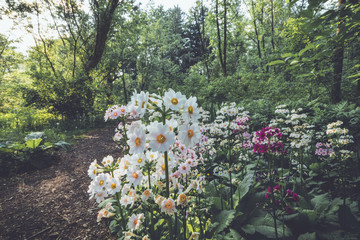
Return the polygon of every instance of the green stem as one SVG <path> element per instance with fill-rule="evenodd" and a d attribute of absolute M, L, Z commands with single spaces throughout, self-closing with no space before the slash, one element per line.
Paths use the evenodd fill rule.
<path fill-rule="evenodd" d="M 186 232 L 187 228 L 186 219 L 186 208 L 184 208 L 183 215 L 183 227 L 184 239 L 186 240 L 187 239 Z"/>
<path fill-rule="evenodd" d="M 164 153 L 165 170 L 166 186 L 166 198 L 169 198 L 170 193 L 169 188 L 169 171 L 168 167 L 169 169 L 168 164 L 168 153 L 166 150 Z"/>

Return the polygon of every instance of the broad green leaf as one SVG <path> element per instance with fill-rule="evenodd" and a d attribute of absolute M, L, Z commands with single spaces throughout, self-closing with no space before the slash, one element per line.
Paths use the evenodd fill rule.
<path fill-rule="evenodd" d="M 273 61 L 267 64 L 267 66 L 278 65 L 279 64 L 283 64 L 286 62 L 282 60 L 276 60 L 274 61 Z"/>
<path fill-rule="evenodd" d="M 302 56 L 305 52 L 314 48 L 314 44 L 310 44 L 308 45 L 303 49 L 299 52 L 299 56 Z"/>
<path fill-rule="evenodd" d="M 295 57 L 296 55 L 292 53 L 285 53 L 280 55 L 282 56 L 280 57 L 284 58 Z"/>
<path fill-rule="evenodd" d="M 243 239 L 239 233 L 235 230 L 231 228 L 230 231 L 231 232 L 227 234 L 224 239 L 229 240 L 239 240 Z"/>
<path fill-rule="evenodd" d="M 35 140 L 35 139 L 39 139 L 44 138 L 45 134 L 44 132 L 33 132 L 29 134 L 25 137 L 25 141 L 32 139 Z"/>
<path fill-rule="evenodd" d="M 329 198 L 329 193 L 325 193 L 325 194 L 318 195 L 316 196 L 312 199 L 311 200 L 312 205 L 313 205 L 315 210 L 319 212 L 322 212 L 329 207 L 330 203 Z"/>
<path fill-rule="evenodd" d="M 39 146 L 42 140 L 41 138 L 39 139 L 30 139 L 25 142 L 27 148 L 35 149 L 36 148 Z"/>
<path fill-rule="evenodd" d="M 255 233 L 255 226 L 251 225 L 252 224 L 248 224 L 240 228 L 246 233 L 249 234 L 251 234 L 251 235 Z"/>
<path fill-rule="evenodd" d="M 313 233 L 306 233 L 299 236 L 297 240 L 316 240 L 316 234 L 315 232 Z"/>
<path fill-rule="evenodd" d="M 236 211 L 234 210 L 224 210 L 220 212 L 216 218 L 216 220 L 219 224 L 216 229 L 216 233 L 220 233 L 222 231 L 230 225 L 234 217 Z"/>

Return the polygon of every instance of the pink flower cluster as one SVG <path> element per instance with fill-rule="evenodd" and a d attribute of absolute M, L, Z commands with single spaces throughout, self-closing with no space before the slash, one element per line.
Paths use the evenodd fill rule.
<path fill-rule="evenodd" d="M 276 185 L 272 190 L 270 186 L 267 189 L 267 193 L 265 194 L 265 198 L 268 199 L 269 199 L 271 194 L 274 194 L 275 200 L 274 202 L 277 207 L 277 208 L 282 207 L 286 213 L 290 214 L 294 211 L 293 210 L 290 206 L 292 202 L 299 202 L 300 200 L 300 198 L 298 194 L 289 189 L 286 190 L 286 194 L 282 199 L 282 190 L 280 185 Z"/>
<path fill-rule="evenodd" d="M 282 137 L 282 134 L 278 128 L 264 127 L 261 131 L 257 131 L 254 136 L 253 141 L 254 153 L 269 153 L 267 152 L 276 153 L 285 153 L 284 146 L 282 142 L 280 141 Z"/>
<path fill-rule="evenodd" d="M 328 143 L 323 143 L 319 142 L 316 144 L 316 148 L 315 155 L 322 156 L 329 156 L 333 154 L 334 150 L 332 149 L 330 144 Z"/>

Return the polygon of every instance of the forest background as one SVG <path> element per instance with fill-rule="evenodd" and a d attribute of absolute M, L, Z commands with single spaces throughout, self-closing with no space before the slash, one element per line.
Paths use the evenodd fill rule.
<path fill-rule="evenodd" d="M 288 1 L 278 0 L 225 0 L 195 1 L 189 12 L 183 12 L 179 6 L 165 10 L 163 6 L 153 6 L 143 9 L 135 1 L 115 0 L 56 0 L 24 1 L 6 0 L 0 10 L 1 15 L 23 24 L 28 32 L 34 36 L 35 44 L 24 56 L 14 46 L 14 41 L 4 34 L 0 34 L 0 113 L 1 139 L 9 138 L 9 132 L 21 133 L 48 128 L 67 129 L 94 126 L 103 121 L 104 110 L 113 104 L 126 104 L 133 90 L 155 92 L 160 88 L 172 88 L 188 96 L 197 96 L 200 105 L 214 114 L 222 102 L 236 102 L 247 110 L 264 114 L 273 112 L 276 105 L 283 104 L 307 107 L 323 115 L 331 110 L 335 113 L 353 111 L 360 103 L 360 40 L 360 4 L 354 0 L 345 1 L 307 0 Z M 42 19 L 45 14 L 50 20 L 45 24 Z"/>

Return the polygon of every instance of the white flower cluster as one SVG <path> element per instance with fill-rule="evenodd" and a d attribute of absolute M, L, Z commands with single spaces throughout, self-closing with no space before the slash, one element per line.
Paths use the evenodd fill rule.
<path fill-rule="evenodd" d="M 120 208 L 125 208 L 133 214 L 129 217 L 127 226 L 131 233 L 140 228 L 145 218 L 144 214 L 138 212 L 137 206 L 143 204 L 152 204 L 160 208 L 161 212 L 171 215 L 177 211 L 175 206 L 184 206 L 188 203 L 187 195 L 191 192 L 202 192 L 204 179 L 197 169 L 198 165 L 203 163 L 201 151 L 195 151 L 194 149 L 212 145 L 212 141 L 202 135 L 198 122 L 200 117 L 206 118 L 208 114 L 198 108 L 196 97 L 187 98 L 179 92 L 171 89 L 159 95 L 142 92 L 138 93 L 135 91 L 128 106 L 114 106 L 105 113 L 105 120 L 123 117 L 122 119 L 133 118 L 140 118 L 149 112 L 153 120 L 149 125 L 145 125 L 141 120 L 131 122 L 131 124 L 122 122 L 118 127 L 118 131 L 115 140 L 126 139 L 128 153 L 116 160 L 111 156 L 105 157 L 99 165 L 96 160 L 90 164 L 88 175 L 92 179 L 88 191 L 90 199 L 94 198 L 99 204 L 109 197 L 117 197 Z M 110 205 L 99 211 L 98 218 L 115 216 L 114 210 Z M 179 196 L 176 202 L 171 197 L 170 189 L 174 196 Z M 166 194 L 167 198 L 162 197 Z"/>

